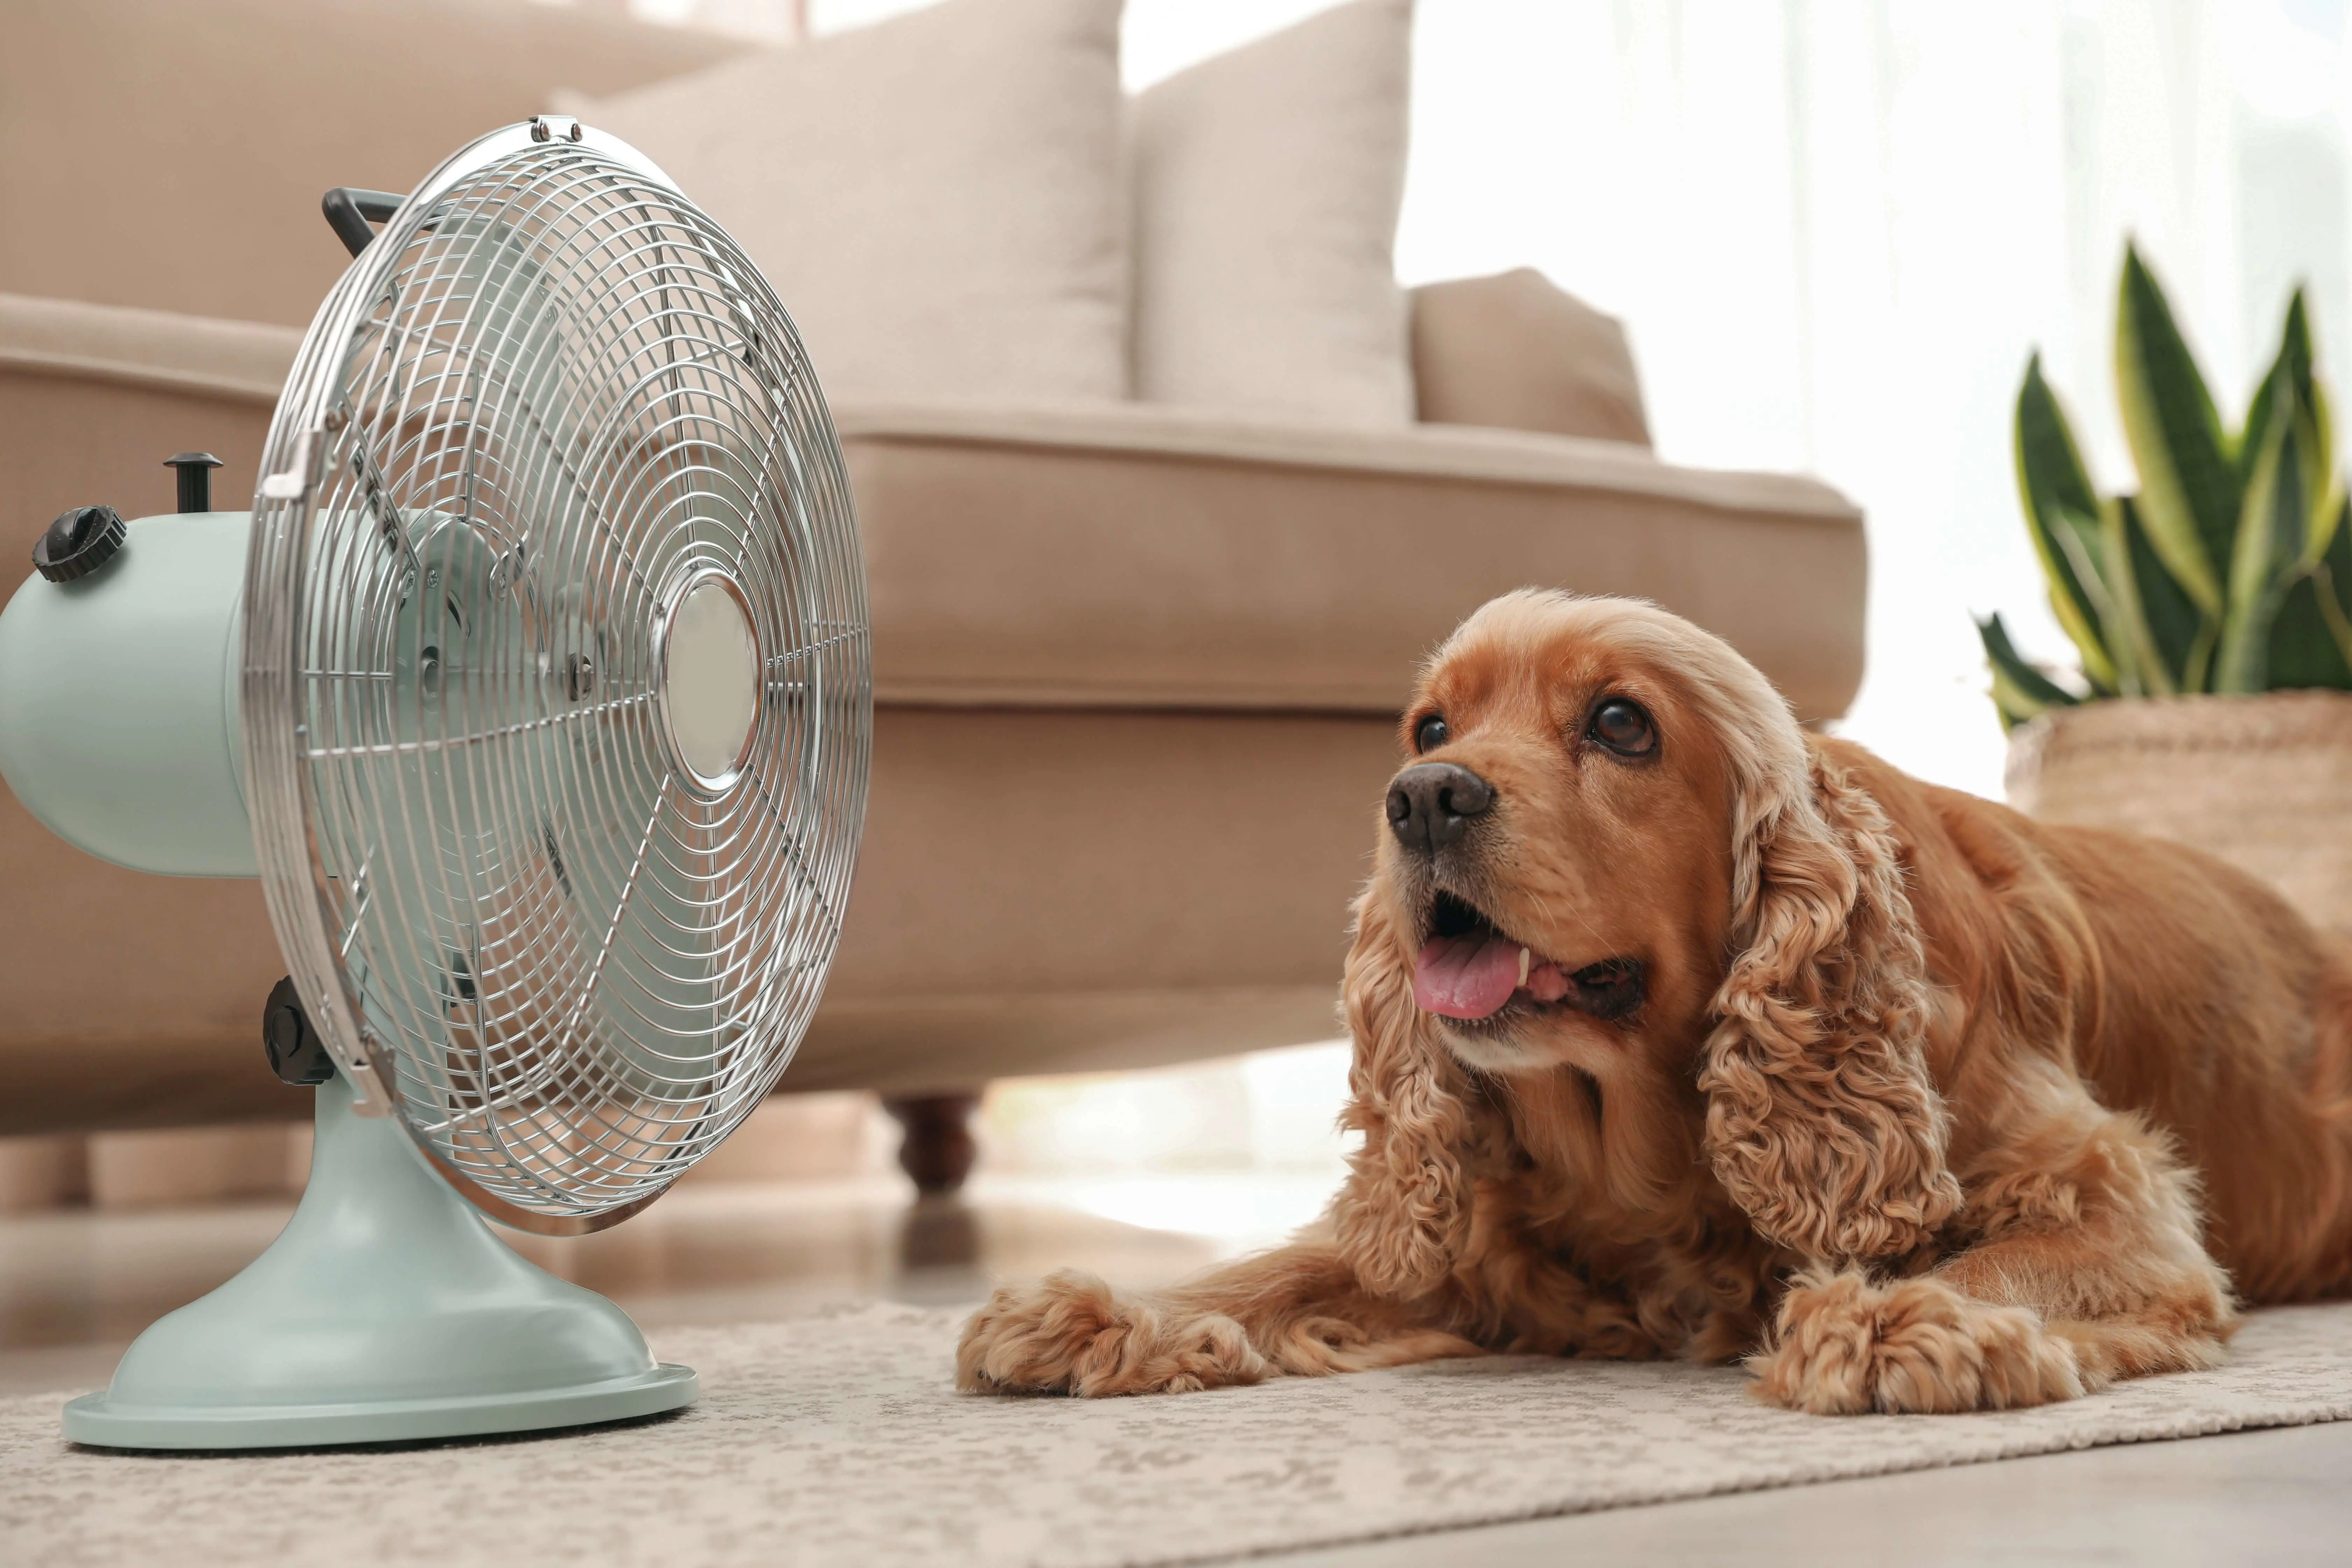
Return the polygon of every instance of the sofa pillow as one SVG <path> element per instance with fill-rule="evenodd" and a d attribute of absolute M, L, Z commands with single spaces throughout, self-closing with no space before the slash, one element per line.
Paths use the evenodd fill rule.
<path fill-rule="evenodd" d="M 1412 359 L 1419 418 L 1424 422 L 1520 429 L 1650 446 L 1651 442 L 1636 369 L 1621 323 L 1559 289 L 1538 270 L 1523 268 L 1501 274 L 1425 285 L 1412 293 Z"/>
<path fill-rule="evenodd" d="M 1136 96 L 1129 107 L 1130 197 L 1135 221 L 1134 369 L 1139 398 L 1321 421 L 1401 425 L 1413 418 L 1404 297 L 1394 279 L 1392 246 L 1405 172 L 1412 0 L 1354 0 L 1290 28 L 1191 68 Z"/>
<path fill-rule="evenodd" d="M 753 56 L 615 97 L 562 108 L 642 149 L 730 230 L 774 286 L 803 332 L 828 397 L 1040 402 L 1123 399 L 1129 391 L 1125 329 L 1126 244 L 1119 188 L 1118 0 L 953 0 L 879 25 Z"/>

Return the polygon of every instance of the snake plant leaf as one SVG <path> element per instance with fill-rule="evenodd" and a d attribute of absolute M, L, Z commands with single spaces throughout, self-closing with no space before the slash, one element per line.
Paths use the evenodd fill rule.
<path fill-rule="evenodd" d="M 2290 584 L 2301 569 L 2311 525 L 2313 470 L 2307 457 L 2316 441 L 2313 420 L 2290 384 L 2278 385 L 2248 482 L 2233 552 L 2214 690 L 2237 693 L 2262 691 L 2269 685 L 2268 661 L 2274 624 Z"/>
<path fill-rule="evenodd" d="M 2201 689 L 2219 626 L 2192 602 L 2157 555 L 2133 496 L 2116 496 L 2102 507 L 2102 552 L 2114 598 L 2109 641 L 2126 680 L 2123 695 L 2166 695 Z"/>
<path fill-rule="evenodd" d="M 2352 661 L 2352 500 L 2339 497 L 2325 554 L 2318 565 L 2332 581 L 2332 592 L 2320 602 L 2328 608 L 2328 621 L 2348 663 Z"/>
<path fill-rule="evenodd" d="M 2342 511 L 2346 491 L 2334 466 L 2333 422 L 2324 384 L 2314 383 L 2298 421 L 2298 447 L 2302 460 L 2303 489 L 2309 509 L 2303 534 L 2301 563 L 2313 566 L 2324 558 Z"/>
<path fill-rule="evenodd" d="M 2347 615 L 2347 588 L 2352 588 L 2352 505 L 2339 499 L 2321 559 L 2300 567 L 2287 587 L 2272 632 L 2268 661 L 2269 687 L 2352 689 L 2352 616 Z"/>
<path fill-rule="evenodd" d="M 2316 566 L 2338 550 L 2337 534 L 2352 525 L 2352 500 L 2340 477 L 2331 471 L 2319 475 L 2321 499 L 2314 510 L 2310 537 L 2306 542 L 2304 558 L 2305 564 Z M 2323 416 L 2319 421 L 2322 439 L 2326 439 L 2327 421 Z"/>
<path fill-rule="evenodd" d="M 2084 675 L 2095 691 L 2110 695 L 2123 689 L 2102 627 L 2112 614 L 2112 598 L 2099 574 L 2099 504 L 2062 405 L 2043 378 L 2038 351 L 2031 358 L 2017 399 L 2014 425 L 2014 456 L 2028 531 L 2042 567 L 2054 616 L 2079 652 Z"/>
<path fill-rule="evenodd" d="M 1998 613 L 1976 622 L 1991 668 L 1993 699 L 2006 731 L 2052 707 L 2074 705 L 2080 700 L 2025 661 L 2017 652 Z"/>
<path fill-rule="evenodd" d="M 2268 689 L 2322 688 L 2352 690 L 2352 660 L 2348 662 L 2329 622 L 2328 609 L 2333 609 L 2340 622 L 2344 611 L 2331 583 L 2322 574 L 2306 570 L 2297 574 L 2284 593 L 2273 629 L 2267 661 Z"/>
<path fill-rule="evenodd" d="M 2322 455 L 2306 479 L 2315 500 L 2304 553 L 2304 564 L 2315 566 L 2326 558 L 2333 547 L 2335 535 L 2346 526 L 2347 491 L 2342 477 L 2334 468 L 2333 427 L 2324 385 L 2315 388 L 2320 399 L 2314 423 L 2316 428 L 2315 444 Z"/>
<path fill-rule="evenodd" d="M 2315 603 L 2348 669 L 2352 668 L 2352 500 L 2339 498 L 2324 557 L 2315 564 L 2312 574 L 2317 588 Z"/>
<path fill-rule="evenodd" d="M 2303 291 L 2299 286 L 2292 296 L 2282 329 L 2279 347 L 2251 403 L 2236 447 L 2237 469 L 2241 488 L 2250 482 L 2269 420 L 2281 388 L 2290 389 L 2302 406 L 2315 408 L 2319 401 L 2315 377 L 2307 311 Z"/>
<path fill-rule="evenodd" d="M 2116 349 L 2118 397 L 2124 429 L 2140 479 L 2139 511 L 2159 558 L 2201 609 L 2217 618 L 2224 608 L 2222 573 L 2228 568 L 2242 503 L 2237 467 L 2207 387 L 2157 281 L 2133 247 L 2127 247 L 2120 287 Z"/>
<path fill-rule="evenodd" d="M 2251 481 L 2273 411 L 2292 406 L 2308 422 L 2298 446 L 2305 473 L 2305 494 L 2314 502 L 2303 557 L 2305 564 L 2315 564 L 2322 556 L 2343 496 L 2336 475 L 2332 410 L 2325 385 L 2316 377 L 2305 292 L 2299 286 L 2290 299 L 2277 352 L 2252 401 L 2236 451 L 2242 487 Z M 2281 400 L 2291 394 L 2292 405 Z"/>

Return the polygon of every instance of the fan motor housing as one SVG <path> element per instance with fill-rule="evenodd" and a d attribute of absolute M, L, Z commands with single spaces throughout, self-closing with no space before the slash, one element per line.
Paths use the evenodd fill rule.
<path fill-rule="evenodd" d="M 238 717 L 245 549 L 251 514 L 237 511 L 165 515 L 130 521 L 125 546 L 101 570 L 67 583 L 29 576 L 0 616 L 0 773 L 21 803 L 49 830 L 85 851 L 132 869 L 176 876 L 255 877 L 258 870 L 243 783 Z"/>

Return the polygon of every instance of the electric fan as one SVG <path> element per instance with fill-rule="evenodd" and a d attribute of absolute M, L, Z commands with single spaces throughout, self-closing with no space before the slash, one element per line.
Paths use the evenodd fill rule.
<path fill-rule="evenodd" d="M 852 505 L 835 434 L 793 323 L 740 248 L 641 153 L 566 118 L 545 117 L 474 141 L 405 197 L 332 191 L 326 211 L 355 258 L 315 317 L 275 413 L 251 513 L 207 510 L 205 454 L 179 457 L 183 513 L 127 521 L 100 506 L 60 517 L 0 622 L 0 772 L 31 813 L 68 841 L 124 867 L 178 875 L 260 877 L 289 973 L 265 1008 L 265 1045 L 280 1078 L 318 1086 L 310 1186 L 283 1235 L 235 1280 L 149 1328 L 107 1388 L 66 1406 L 64 1435 L 81 1443 L 168 1449 L 310 1446 L 519 1431 L 645 1415 L 691 1402 L 694 1373 L 654 1362 L 637 1328 L 610 1301 L 540 1271 L 494 1238 L 481 1215 L 531 1232 L 579 1235 L 627 1218 L 724 1138 L 777 1082 L 809 1020 L 835 952 L 863 816 L 871 719 L 865 593 Z"/>

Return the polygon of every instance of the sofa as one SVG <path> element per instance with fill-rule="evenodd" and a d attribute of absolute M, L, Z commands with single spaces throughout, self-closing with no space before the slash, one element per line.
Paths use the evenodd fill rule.
<path fill-rule="evenodd" d="M 783 1090 L 870 1089 L 906 1099 L 950 1099 L 1003 1076 L 1143 1067 L 1329 1037 L 1348 914 L 1398 751 L 1395 721 L 1419 660 L 1476 604 L 1525 583 L 1650 597 L 1720 632 L 1770 675 L 1806 723 L 1837 718 L 1860 680 L 1866 553 L 1857 510 L 1811 478 L 1689 469 L 1653 454 L 1622 331 L 1531 272 L 1433 285 L 1408 297 L 1413 416 L 1381 427 L 1171 404 L 844 395 L 834 404 L 858 509 L 871 599 L 876 712 L 870 811 L 837 968 Z M 104 501 L 131 515 L 171 510 L 171 453 L 213 451 L 221 506 L 249 493 L 272 405 L 309 312 L 342 263 L 316 201 L 331 184 L 405 188 L 468 133 L 541 110 L 555 91 L 614 92 L 724 61 L 745 46 L 593 13 L 502 0 L 217 0 L 205 25 L 127 0 L 18 0 L 0 18 L 0 554 L 12 587 L 35 538 L 63 508 Z M 256 1025 L 281 964 L 255 883 L 142 877 L 79 855 L 0 795 L 0 1135 L 164 1127 L 308 1115 L 264 1068 Z"/>

